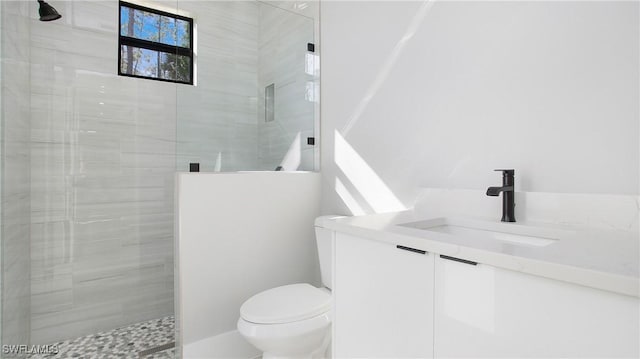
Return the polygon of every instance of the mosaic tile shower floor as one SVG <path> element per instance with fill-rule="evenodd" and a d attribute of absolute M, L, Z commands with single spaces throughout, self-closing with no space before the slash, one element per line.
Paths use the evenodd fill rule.
<path fill-rule="evenodd" d="M 57 343 L 58 349 L 58 354 L 47 354 L 31 355 L 29 359 L 109 359 L 114 358 L 139 359 L 173 359 L 175 355 L 175 349 L 171 344 L 175 342 L 174 333 L 174 318 L 172 316 L 139 323 L 124 327 Z"/>

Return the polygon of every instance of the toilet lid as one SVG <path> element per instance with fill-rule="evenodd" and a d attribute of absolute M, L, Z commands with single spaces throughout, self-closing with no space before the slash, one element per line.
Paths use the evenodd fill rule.
<path fill-rule="evenodd" d="M 293 322 L 310 318 L 324 313 L 330 310 L 331 306 L 331 295 L 323 290 L 314 287 L 306 283 L 300 283 L 273 288 L 262 292 L 255 295 L 246 301 L 240 309 L 240 314 L 243 319 L 249 322 L 261 324 L 273 324 Z"/>

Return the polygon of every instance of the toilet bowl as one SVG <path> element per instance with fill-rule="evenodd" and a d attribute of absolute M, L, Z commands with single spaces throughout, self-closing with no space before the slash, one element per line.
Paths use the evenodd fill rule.
<path fill-rule="evenodd" d="M 252 345 L 263 352 L 262 359 L 325 358 L 331 335 L 332 310 L 331 281 L 331 270 L 333 238 L 333 232 L 322 227 L 324 220 L 336 218 L 336 216 L 323 216 L 317 218 L 315 222 L 315 229 L 322 280 L 324 287 L 318 288 L 306 283 L 291 284 L 266 290 L 255 295 L 245 301 L 240 310 L 240 317 L 237 323 L 238 332 Z"/>
<path fill-rule="evenodd" d="M 277 287 L 260 293 L 245 302 L 241 308 L 241 316 L 238 321 L 237 325 L 239 333 L 251 344 L 263 352 L 263 359 L 288 358 L 325 358 L 324 354 L 330 341 L 331 311 L 331 297 L 328 292 L 305 283 Z"/>

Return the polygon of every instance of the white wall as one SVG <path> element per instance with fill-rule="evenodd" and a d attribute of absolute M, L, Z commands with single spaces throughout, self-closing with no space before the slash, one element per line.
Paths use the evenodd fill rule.
<path fill-rule="evenodd" d="M 243 173 L 197 174 L 179 174 L 177 185 L 177 257 L 178 305 L 176 312 L 179 325 L 179 341 L 185 345 L 235 330 L 240 307 L 245 300 L 263 290 L 277 286 L 299 282 L 319 283 L 319 274 L 313 222 L 319 212 L 320 174 L 304 172 L 247 172 Z"/>
<path fill-rule="evenodd" d="M 639 195 L 639 3 L 633 2 L 417 2 L 321 2 L 322 74 L 322 138 L 323 208 L 325 212 L 361 213 L 395 209 L 412 204 L 420 187 L 483 190 L 502 181 L 495 168 L 515 168 L 517 191 L 537 192 Z M 381 179 L 372 184 L 372 172 Z M 376 193 L 383 193 L 387 198 L 383 202 Z M 373 191 L 372 186 L 389 190 Z"/>

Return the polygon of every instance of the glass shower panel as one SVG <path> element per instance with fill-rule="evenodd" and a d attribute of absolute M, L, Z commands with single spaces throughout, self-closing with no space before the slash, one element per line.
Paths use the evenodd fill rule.
<path fill-rule="evenodd" d="M 258 168 L 262 170 L 273 170 L 277 168 L 284 170 L 314 170 L 315 134 L 314 136 L 315 113 L 319 92 L 318 60 L 315 52 L 314 29 L 314 20 L 300 14 L 264 3 L 259 3 L 258 58 L 258 92 L 259 115 L 257 123 L 258 127 Z"/>
<path fill-rule="evenodd" d="M 8 146 L 5 138 L 3 160 L 3 182 L 13 181 L 15 190 L 24 193 L 20 198 L 3 197 L 3 232 L 21 236 L 18 243 L 26 243 L 27 254 L 14 255 L 14 267 L 25 262 L 26 270 L 13 269 L 3 274 L 27 274 L 25 281 L 13 281 L 3 300 L 6 313 L 22 283 L 26 283 L 27 291 L 22 297 L 30 311 L 17 319 L 26 326 L 26 333 L 12 334 L 14 316 L 2 315 L 5 344 L 46 344 L 173 314 L 173 205 L 175 161 L 176 111 L 176 84 L 158 81 L 118 76 L 118 55 L 119 13 L 117 1 L 55 1 L 55 7 L 63 16 L 55 22 L 38 21 L 38 2 L 3 2 L 3 27 L 9 18 L 17 24 L 2 31 L 3 46 L 24 57 L 25 69 L 17 68 L 11 93 L 3 91 L 3 105 L 13 93 L 26 103 L 15 102 L 14 111 L 3 107 L 3 124 L 6 136 L 12 135 L 16 146 Z M 27 222 L 24 235 L 6 226 L 13 223 L 4 209 L 19 206 Z M 176 1 L 145 1 L 150 5 L 175 12 Z M 4 11 L 15 8 L 26 15 L 26 20 Z M 3 65 L 10 60 L 9 54 L 3 51 Z M 27 4 L 26 12 L 13 4 Z M 11 246 L 4 236 L 2 245 Z"/>
<path fill-rule="evenodd" d="M 178 5 L 180 11 L 194 18 L 195 38 L 195 86 L 178 86 L 177 94 L 177 171 L 189 171 L 189 163 L 200 163 L 200 171 L 222 171 L 253 170 L 257 169 L 257 128 L 256 124 L 257 110 L 257 84 L 258 18 L 259 10 L 258 3 L 253 1 L 188 1 L 179 0 Z"/>
<path fill-rule="evenodd" d="M 179 86 L 177 90 L 177 171 L 189 171 L 189 163 L 199 163 L 201 171 L 273 170 L 279 167 L 286 170 L 314 170 L 314 132 L 318 102 L 318 62 L 314 50 L 314 20 L 295 12 L 257 1 L 224 1 L 208 2 L 179 0 L 179 11 L 194 16 L 196 41 L 195 72 L 195 86 Z"/>

